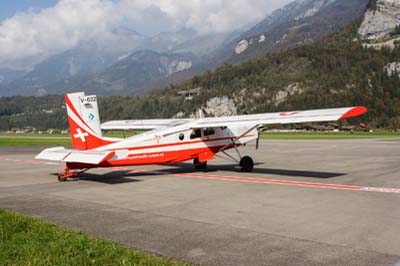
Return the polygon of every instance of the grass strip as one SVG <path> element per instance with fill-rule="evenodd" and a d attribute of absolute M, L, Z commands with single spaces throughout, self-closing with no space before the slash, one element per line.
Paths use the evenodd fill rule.
<path fill-rule="evenodd" d="M 70 139 L 66 139 L 52 138 L 48 137 L 50 138 L 36 138 L 38 139 L 32 138 L 0 138 L 0 146 L 66 146 L 71 145 L 71 141 Z"/>
<path fill-rule="evenodd" d="M 75 230 L 65 229 L 59 227 L 40 220 L 36 220 L 28 216 L 0 209 L 0 265 L 8 266 L 15 265 L 49 266 L 58 265 L 75 265 L 79 266 L 88 265 L 134 265 L 141 266 L 150 265 L 154 266 L 175 265 L 189 265 L 188 263 L 175 261 L 167 258 L 162 258 L 151 256 L 141 251 L 135 250 L 119 244 L 109 241 L 91 237 Z"/>
<path fill-rule="evenodd" d="M 385 130 L 379 130 L 372 132 L 356 132 L 352 133 L 348 132 L 261 132 L 261 139 L 270 140 L 334 140 L 369 139 L 373 138 L 377 139 L 394 138 L 395 141 L 398 137 L 400 140 L 400 132 L 393 132 Z M 25 135 L 23 134 L 14 134 L 16 135 L 8 134 L 0 134 L 0 146 L 71 146 L 71 141 L 68 135 L 56 135 L 34 134 Z M 136 131 L 134 132 L 106 132 L 105 136 L 110 137 L 118 137 L 120 138 L 129 137 L 143 132 Z"/>
<path fill-rule="evenodd" d="M 398 132 L 394 133 L 387 131 L 379 131 L 375 132 L 356 132 L 352 133 L 348 132 L 291 132 L 261 132 L 261 139 L 272 140 L 335 140 L 358 139 L 384 138 L 400 137 L 400 135 Z"/>

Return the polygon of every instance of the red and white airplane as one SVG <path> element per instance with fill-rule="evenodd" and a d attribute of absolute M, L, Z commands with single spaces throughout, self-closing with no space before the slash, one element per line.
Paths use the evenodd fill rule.
<path fill-rule="evenodd" d="M 65 162 L 67 167 L 58 176 L 59 181 L 64 181 L 71 177 L 75 177 L 90 168 L 172 163 L 178 163 L 192 159 L 196 168 L 200 169 L 206 167 L 208 161 L 213 159 L 220 152 L 238 163 L 243 171 L 251 172 L 254 164 L 251 157 L 247 156 L 242 157 L 238 151 L 239 159 L 237 160 L 225 151 L 237 147 L 259 138 L 259 129 L 263 126 L 270 124 L 280 124 L 327 121 L 336 121 L 358 116 L 366 112 L 367 108 L 362 106 L 328 109 L 257 114 L 221 117 L 190 119 L 160 119 L 111 121 L 100 125 L 96 95 L 87 96 L 83 93 L 65 94 L 65 97 L 73 149 L 66 149 L 62 147 L 57 147 L 45 149 L 35 157 L 36 159 Z M 150 131 L 124 139 L 103 137 L 102 130 L 124 130 L 145 129 Z"/>

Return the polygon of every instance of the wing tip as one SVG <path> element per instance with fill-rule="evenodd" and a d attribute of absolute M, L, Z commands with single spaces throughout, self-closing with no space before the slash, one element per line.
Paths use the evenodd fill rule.
<path fill-rule="evenodd" d="M 351 109 L 341 116 L 339 120 L 342 120 L 350 118 L 359 116 L 367 112 L 368 109 L 364 106 L 358 106 L 351 108 Z"/>

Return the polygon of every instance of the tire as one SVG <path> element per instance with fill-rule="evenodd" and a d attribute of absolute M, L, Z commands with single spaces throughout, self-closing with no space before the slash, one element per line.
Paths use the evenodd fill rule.
<path fill-rule="evenodd" d="M 197 169 L 206 169 L 207 167 L 207 161 L 203 162 L 199 162 L 199 159 L 197 158 L 196 157 L 193 161 L 194 167 Z"/>
<path fill-rule="evenodd" d="M 244 156 L 240 161 L 240 165 L 242 173 L 243 172 L 252 172 L 254 165 L 253 159 L 252 158 L 248 156 Z"/>
<path fill-rule="evenodd" d="M 63 182 L 67 181 L 67 178 L 62 175 L 64 174 L 60 173 L 58 175 L 58 180 L 59 182 Z"/>

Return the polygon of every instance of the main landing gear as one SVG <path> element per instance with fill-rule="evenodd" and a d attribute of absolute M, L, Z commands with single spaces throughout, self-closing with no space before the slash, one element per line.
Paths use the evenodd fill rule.
<path fill-rule="evenodd" d="M 65 167 L 64 172 L 60 172 L 57 174 L 59 183 L 60 182 L 64 182 L 67 181 L 68 178 L 74 178 L 78 177 L 78 175 L 88 170 L 89 169 L 85 169 L 81 171 L 77 172 L 72 172 L 70 168 L 67 165 L 66 168 Z"/>

